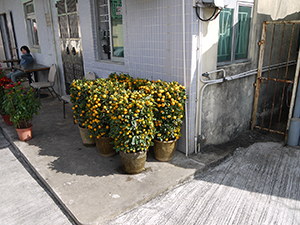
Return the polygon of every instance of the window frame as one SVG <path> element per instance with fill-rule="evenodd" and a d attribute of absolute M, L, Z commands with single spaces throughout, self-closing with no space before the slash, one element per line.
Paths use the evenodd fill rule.
<path fill-rule="evenodd" d="M 40 47 L 40 40 L 38 30 L 39 30 L 38 28 L 36 15 L 35 4 L 33 0 L 29 1 L 23 1 L 23 5 L 24 13 L 25 23 L 27 34 L 28 41 L 30 48 L 39 49 Z M 34 20 L 36 21 L 37 31 L 37 40 L 38 44 L 36 44 L 36 42 L 34 32 L 34 28 L 32 24 L 33 23 L 32 20 Z M 27 13 L 27 6 L 29 5 L 32 4 L 35 12 Z M 28 25 L 28 22 L 30 22 L 30 25 Z"/>
<path fill-rule="evenodd" d="M 250 53 L 251 39 L 252 30 L 253 14 L 253 10 L 254 4 L 249 2 L 236 2 L 236 4 L 234 8 L 233 9 L 233 16 L 232 29 L 231 52 L 231 57 L 230 61 L 227 61 L 217 62 L 218 67 L 219 66 L 226 65 L 236 63 L 240 63 L 249 61 L 250 57 Z M 238 22 L 239 8 L 240 6 L 244 7 L 248 7 L 251 8 L 250 18 L 248 46 L 247 57 L 242 59 L 235 59 L 235 55 L 237 36 L 237 29 L 236 25 Z M 217 55 L 218 57 L 218 52 Z"/>
<path fill-rule="evenodd" d="M 102 56 L 103 49 L 101 43 L 101 36 L 100 17 L 99 0 L 95 0 L 95 6 L 96 4 L 95 11 L 96 16 L 95 16 L 97 28 L 97 39 L 96 37 L 97 43 L 97 47 L 98 45 L 97 52 L 97 57 L 99 61 L 112 62 L 120 63 L 124 63 L 124 56 L 122 57 L 117 57 L 113 56 L 113 38 L 111 34 L 112 32 L 112 27 L 111 8 L 111 0 L 107 0 L 108 16 L 109 27 L 110 55 L 110 59 L 103 59 Z M 122 15 L 122 20 L 123 30 L 124 28 L 123 17 L 123 13 Z M 123 31 L 123 43 L 124 41 L 124 29 Z M 124 7 L 122 1 L 122 8 Z"/>

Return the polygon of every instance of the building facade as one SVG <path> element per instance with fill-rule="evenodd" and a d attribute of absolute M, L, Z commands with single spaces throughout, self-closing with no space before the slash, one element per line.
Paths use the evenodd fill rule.
<path fill-rule="evenodd" d="M 197 1 L 187 0 L 41 0 L 20 0 L 16 1 L 2 0 L 0 4 L 0 14 L 1 24 L 0 57 L 12 58 L 17 57 L 20 52 L 13 51 L 15 46 L 19 49 L 22 45 L 29 45 L 36 62 L 47 65 L 54 63 L 58 66 L 59 70 L 55 87 L 60 94 L 68 93 L 69 86 L 73 79 L 81 78 L 89 71 L 94 71 L 97 77 L 106 77 L 113 72 L 121 72 L 128 73 L 133 77 L 170 81 L 176 80 L 187 87 L 188 100 L 186 107 L 186 119 L 182 129 L 182 136 L 179 141 L 177 148 L 187 155 L 198 151 L 203 145 L 223 143 L 230 140 L 249 128 L 253 106 L 255 74 L 228 82 L 205 86 L 208 78 L 201 76 L 204 72 L 212 80 L 222 78 L 225 70 L 226 76 L 231 76 L 257 69 L 258 64 L 259 48 L 258 44 L 261 34 L 262 22 L 266 20 L 300 20 L 300 4 L 295 0 L 290 0 L 284 4 L 279 0 L 233 0 L 224 2 L 225 9 L 221 10 L 205 5 L 194 7 Z M 41 72 L 39 76 L 46 77 L 46 73 Z"/>

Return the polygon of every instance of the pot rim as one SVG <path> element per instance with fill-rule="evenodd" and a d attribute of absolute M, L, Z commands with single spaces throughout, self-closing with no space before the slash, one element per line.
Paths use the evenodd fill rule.
<path fill-rule="evenodd" d="M 154 142 L 167 143 L 172 143 L 177 141 L 178 139 L 175 138 L 175 139 L 167 141 L 162 141 L 155 139 L 153 139 Z"/>
<path fill-rule="evenodd" d="M 31 126 L 30 126 L 26 128 L 16 128 L 15 126 L 16 131 L 17 130 L 29 129 L 33 127 L 32 123 Z"/>
<path fill-rule="evenodd" d="M 114 139 L 110 137 L 99 137 L 101 138 L 96 138 L 96 140 L 103 139 Z"/>
<path fill-rule="evenodd" d="M 147 149 L 146 151 L 142 151 L 136 152 L 135 153 L 131 152 L 128 153 L 123 151 L 119 151 L 120 153 L 127 154 L 141 154 L 149 152 L 148 151 Z"/>

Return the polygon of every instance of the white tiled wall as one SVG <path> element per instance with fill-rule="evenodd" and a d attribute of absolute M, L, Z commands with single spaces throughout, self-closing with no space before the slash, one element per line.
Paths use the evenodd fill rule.
<path fill-rule="evenodd" d="M 157 80 L 158 79 L 169 81 L 175 80 L 182 84 L 186 85 L 187 91 L 192 88 L 191 93 L 195 93 L 196 82 L 192 82 L 196 73 L 192 61 L 197 59 L 192 58 L 192 51 L 196 51 L 192 47 L 192 38 L 196 31 L 197 25 L 193 13 L 191 2 L 186 0 L 185 13 L 185 19 L 186 23 L 185 27 L 186 69 L 187 83 L 185 84 L 184 74 L 183 51 L 183 31 L 182 8 L 182 0 L 123 0 L 124 49 L 124 64 L 110 63 L 98 61 L 97 56 L 97 41 L 95 21 L 95 16 L 87 17 L 87 13 L 80 13 L 80 20 L 81 24 L 91 24 L 91 26 L 81 26 L 83 46 L 84 62 L 86 71 L 94 71 L 98 77 L 107 77 L 110 72 L 123 72 L 128 73 L 132 76 Z M 191 113 L 195 108 L 194 100 L 195 96 L 191 95 L 189 99 L 190 104 L 188 108 L 189 118 L 188 117 L 189 141 L 189 151 L 193 153 L 193 149 L 194 131 L 195 114 Z M 90 7 L 91 16 L 94 12 L 95 5 L 93 0 L 90 0 L 91 5 L 79 3 L 79 11 L 86 12 L 88 7 Z M 182 132 L 183 136 L 180 140 L 177 147 L 181 152 L 186 152 L 185 141 L 185 126 L 183 126 Z"/>
<path fill-rule="evenodd" d="M 127 24 L 127 34 L 128 46 L 126 56 L 128 59 L 128 66 L 129 72 L 132 76 L 152 78 L 155 80 L 162 79 L 167 81 L 176 80 L 182 83 L 184 82 L 183 71 L 182 33 L 182 7 L 181 0 L 167 0 L 159 1 L 149 0 L 145 1 L 133 0 L 124 1 L 127 10 L 125 23 Z"/>

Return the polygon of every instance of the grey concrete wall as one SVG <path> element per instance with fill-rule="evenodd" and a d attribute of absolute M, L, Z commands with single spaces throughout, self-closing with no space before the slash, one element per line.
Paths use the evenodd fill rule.
<path fill-rule="evenodd" d="M 250 128 L 250 124 L 252 115 L 252 110 L 255 90 L 253 84 L 256 80 L 256 75 L 249 77 L 227 82 L 222 84 L 216 84 L 208 87 L 204 94 L 203 103 L 202 132 L 206 139 L 205 145 L 214 144 L 219 144 L 230 140 L 238 135 L 242 132 Z M 254 11 L 251 32 L 250 54 L 249 61 L 241 63 L 235 63 L 224 66 L 215 67 L 207 63 L 202 67 L 204 73 L 209 67 L 211 70 L 224 68 L 229 76 L 257 68 L 258 63 L 259 49 L 258 42 L 260 39 L 263 20 L 283 20 L 300 19 L 300 13 L 299 15 L 300 6 L 298 2 L 291 0 L 283 4 L 282 1 L 267 1 L 258 0 L 254 2 Z M 210 44 L 211 48 L 205 51 L 203 55 L 207 55 L 211 61 L 217 62 L 217 43 L 214 44 L 209 41 L 204 44 Z M 274 45 L 275 47 L 272 56 L 272 63 L 277 63 L 279 58 L 279 47 L 278 40 Z M 281 62 L 287 61 L 287 51 L 288 47 L 285 43 L 283 46 Z M 277 92 L 275 104 L 278 112 L 278 104 L 283 92 Z M 265 101 L 259 100 L 259 116 L 263 115 L 261 109 Z M 269 60 L 270 48 L 267 46 L 265 55 Z M 290 68 L 288 77 L 293 76 L 293 68 Z M 274 90 L 275 86 L 269 85 L 269 91 Z M 218 27 L 218 25 L 208 24 L 207 27 Z M 295 29 L 294 35 L 298 36 L 300 32 Z M 267 99 L 269 108 L 271 99 L 271 97 Z M 294 51 L 291 58 L 295 58 L 295 49 Z M 273 71 L 270 76 L 276 76 Z M 286 34 L 286 39 L 291 35 Z M 279 84 L 276 89 L 279 90 L 280 86 Z M 275 37 L 280 36 L 277 32 Z M 269 38 L 267 44 L 271 43 Z M 280 70 L 281 75 L 284 70 Z M 290 32 L 290 27 L 287 31 Z M 220 75 L 215 76 L 220 78 Z M 211 23 L 217 23 L 216 21 Z"/>

